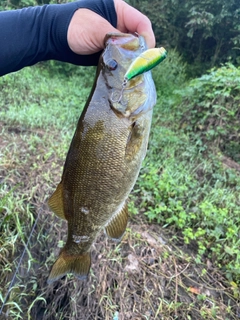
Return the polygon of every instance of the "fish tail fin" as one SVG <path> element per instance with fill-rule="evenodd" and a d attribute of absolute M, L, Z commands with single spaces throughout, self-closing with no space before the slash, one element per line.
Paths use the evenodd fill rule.
<path fill-rule="evenodd" d="M 55 281 L 59 279 L 68 273 L 70 273 L 74 274 L 77 278 L 81 280 L 85 280 L 87 278 L 91 264 L 91 257 L 89 252 L 84 253 L 80 255 L 72 255 L 67 252 L 66 249 L 63 249 L 58 258 L 55 262 L 53 266 L 47 281 L 49 285 L 50 284 Z"/>

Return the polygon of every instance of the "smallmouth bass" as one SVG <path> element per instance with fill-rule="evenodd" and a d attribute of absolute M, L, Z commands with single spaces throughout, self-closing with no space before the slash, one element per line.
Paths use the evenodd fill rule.
<path fill-rule="evenodd" d="M 150 71 L 137 76 L 129 81 L 122 91 L 122 83 L 126 72 L 134 59 L 147 49 L 143 38 L 130 34 L 112 33 L 105 36 L 105 48 L 99 61 L 96 78 L 91 92 L 80 118 L 66 158 L 61 181 L 49 201 L 49 206 L 56 215 L 68 221 L 68 235 L 66 244 L 53 266 L 48 279 L 48 283 L 52 283 L 68 273 L 73 273 L 78 279 L 86 279 L 91 265 L 90 248 L 99 232 L 104 228 L 108 237 L 116 241 L 120 241 L 126 229 L 128 217 L 127 199 L 137 179 L 142 162 L 146 154 L 152 115 L 152 109 L 156 102 L 156 92 Z"/>

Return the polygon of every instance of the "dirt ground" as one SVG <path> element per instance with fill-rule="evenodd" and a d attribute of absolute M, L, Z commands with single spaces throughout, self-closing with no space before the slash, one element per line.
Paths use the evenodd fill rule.
<path fill-rule="evenodd" d="M 240 319 L 240 303 L 234 296 L 233 290 L 220 271 L 214 266 L 214 262 L 203 258 L 203 263 L 196 264 L 195 259 L 196 245 L 185 246 L 180 235 L 176 235 L 172 230 L 167 230 L 156 224 L 149 224 L 142 212 L 130 218 L 126 234 L 120 244 L 114 243 L 107 239 L 103 233 L 99 236 L 92 248 L 92 267 L 87 281 L 79 281 L 70 276 L 64 278 L 51 285 L 47 285 L 46 281 L 49 271 L 59 252 L 60 248 L 65 242 L 67 225 L 49 211 L 46 202 L 60 178 L 64 160 L 57 157 L 54 153 L 46 157 L 48 146 L 42 142 L 46 140 L 47 133 L 43 131 L 33 131 L 17 127 L 10 127 L 0 122 L 3 133 L 0 137 L 0 150 L 4 160 L 0 164 L 0 183 L 6 185 L 9 191 L 13 188 L 16 195 L 20 193 L 25 195 L 25 205 L 29 204 L 37 223 L 28 245 L 28 249 L 23 258 L 7 302 L 16 302 L 21 308 L 18 314 L 24 319 L 45 320 L 66 319 L 93 320 L 105 320 L 180 319 L 184 320 L 189 319 L 199 320 L 204 319 Z M 18 247 L 13 250 L 8 258 L 12 263 L 12 268 L 1 275 L 0 284 L 2 296 L 6 296 L 11 281 L 24 248 L 20 241 Z M 9 312 L 13 305 L 5 303 L 0 319 L 21 319 Z M 34 135 L 40 138 L 36 143 L 35 148 L 29 148 L 29 140 Z M 32 224 L 26 227 L 26 243 L 32 229 Z M 0 255 L 0 271 L 5 263 L 4 258 Z M 19 218 L 21 221 L 21 213 L 22 207 L 19 211 Z M 6 215 L 4 209 L 0 215 Z"/>

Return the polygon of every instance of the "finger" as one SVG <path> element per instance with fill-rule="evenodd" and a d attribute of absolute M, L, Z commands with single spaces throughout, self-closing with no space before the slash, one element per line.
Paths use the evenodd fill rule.
<path fill-rule="evenodd" d="M 136 9 L 132 7 L 125 2 L 121 0 L 115 0 L 115 6 L 118 18 L 118 23 L 117 28 L 122 32 L 128 32 L 132 33 L 136 32 L 140 35 L 144 37 L 148 47 L 151 48 L 155 47 L 155 38 L 154 33 L 152 29 L 151 21 L 144 15 Z"/>
<path fill-rule="evenodd" d="M 106 34 L 110 32 L 120 32 L 112 26 L 107 20 L 88 9 L 78 9 L 74 14 L 68 28 L 67 38 L 69 46 L 74 53 L 85 55 L 91 54 L 102 50 L 104 47 L 104 39 Z M 83 23 L 83 21 L 87 21 L 87 23 Z"/>

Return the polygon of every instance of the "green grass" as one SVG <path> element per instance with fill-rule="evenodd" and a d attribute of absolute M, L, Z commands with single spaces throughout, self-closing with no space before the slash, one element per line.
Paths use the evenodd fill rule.
<path fill-rule="evenodd" d="M 150 152 L 146 160 L 136 187 L 134 192 L 138 200 L 141 199 L 140 206 L 151 221 L 156 221 L 166 228 L 170 227 L 182 232 L 184 239 L 187 244 L 194 240 L 198 246 L 198 254 L 197 261 L 203 261 L 203 254 L 207 257 L 214 260 L 217 265 L 222 269 L 229 280 L 239 281 L 240 259 L 239 221 L 240 213 L 239 205 L 240 177 L 234 170 L 228 169 L 224 169 L 217 156 L 212 156 L 211 159 L 204 159 L 202 155 L 190 154 L 187 148 L 191 141 L 186 142 L 184 156 L 184 149 L 182 144 L 186 137 L 182 137 L 177 134 L 174 142 L 170 134 L 171 143 L 162 140 L 162 147 L 159 146 L 158 157 Z M 161 137 L 157 140 L 161 143 Z M 163 132 L 162 128 L 159 132 Z"/>
<path fill-rule="evenodd" d="M 154 110 L 153 120 L 149 151 L 134 192 L 140 206 L 151 221 L 156 221 L 166 228 L 170 227 L 182 233 L 186 244 L 194 242 L 198 248 L 198 255 L 195 262 L 204 261 L 209 258 L 222 270 L 229 281 L 240 283 L 240 241 L 239 237 L 240 221 L 240 171 L 223 166 L 222 157 L 232 155 L 233 159 L 239 159 L 239 119 L 239 106 L 240 88 L 235 76 L 240 76 L 239 69 L 227 65 L 218 70 L 211 71 L 210 75 L 196 79 L 183 85 L 179 82 L 172 83 L 172 94 L 169 93 L 169 84 L 158 75 L 157 82 L 159 101 Z M 213 112 L 204 106 L 211 100 L 223 102 Z M 230 135 L 235 143 L 229 155 L 227 147 Z M 162 69 L 163 74 L 170 69 L 166 59 L 166 65 L 163 64 Z M 216 124 L 208 125 L 212 119 L 223 127 L 222 132 Z M 197 120 L 204 128 L 199 132 L 196 128 Z M 212 131 L 217 131 L 213 138 L 206 139 Z M 177 66 L 173 65 L 172 74 Z M 198 114 L 194 111 L 198 109 Z M 181 125 L 183 120 L 185 125 Z"/>
<path fill-rule="evenodd" d="M 81 111 L 85 103 L 93 82 L 94 73 L 92 69 L 85 71 L 86 74 L 83 78 L 84 71 L 76 73 L 74 76 L 63 77 L 56 70 L 56 74 L 47 72 L 45 65 L 36 67 L 26 68 L 18 72 L 0 78 L 0 98 L 2 103 L 2 107 L 0 111 L 0 119 L 10 124 L 19 124 L 24 127 L 29 128 L 41 128 L 51 131 L 52 126 L 54 129 L 59 129 L 64 132 L 75 125 Z"/>

